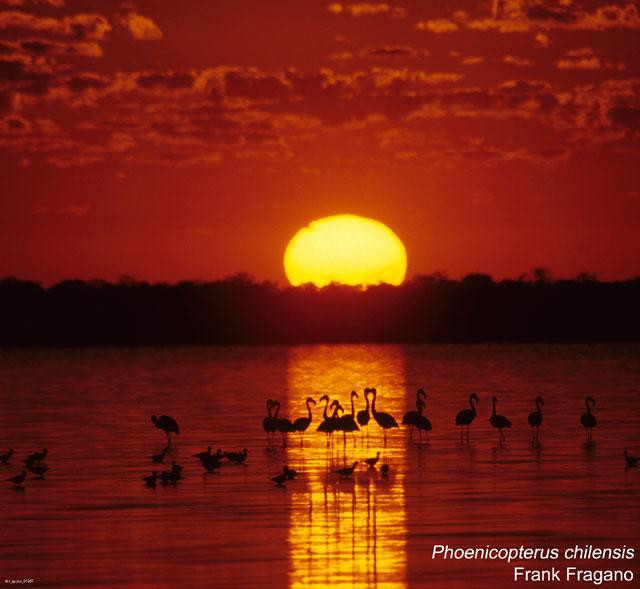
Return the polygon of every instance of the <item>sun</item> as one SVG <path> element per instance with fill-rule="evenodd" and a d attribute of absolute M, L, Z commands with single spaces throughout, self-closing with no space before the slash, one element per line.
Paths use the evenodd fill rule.
<path fill-rule="evenodd" d="M 405 246 L 395 233 L 384 224 L 376 220 L 349 214 L 343 214 L 315 220 L 299 230 L 290 241 L 285 251 L 284 258 L 285 273 L 290 283 L 295 286 L 312 283 L 321 288 L 333 282 L 353 286 L 365 286 L 383 283 L 398 285 L 402 283 L 405 277 L 407 265 L 407 258 Z"/>

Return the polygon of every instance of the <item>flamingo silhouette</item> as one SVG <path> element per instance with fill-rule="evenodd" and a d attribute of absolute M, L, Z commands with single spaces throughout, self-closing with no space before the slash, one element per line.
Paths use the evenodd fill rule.
<path fill-rule="evenodd" d="M 506 428 L 510 428 L 512 424 L 509 419 L 502 415 L 496 414 L 496 404 L 498 400 L 495 396 L 491 399 L 493 404 L 492 415 L 489 421 L 494 428 L 498 429 L 499 433 L 500 446 L 506 438 L 502 430 Z"/>
<path fill-rule="evenodd" d="M 418 410 L 412 410 L 405 413 L 402 420 L 403 425 L 409 425 L 410 438 L 412 441 L 413 431 L 415 426 L 421 414 L 419 406 L 420 401 L 422 396 L 426 401 L 426 392 L 422 389 L 418 389 L 416 393 L 416 406 Z"/>
<path fill-rule="evenodd" d="M 479 401 L 478 395 L 474 392 L 469 395 L 469 401 L 470 409 L 464 409 L 459 412 L 456 417 L 456 426 L 461 426 L 460 435 L 460 439 L 462 443 L 464 427 L 467 426 L 467 442 L 469 439 L 469 427 L 474 420 L 477 414 L 476 405 Z"/>
<path fill-rule="evenodd" d="M 262 424 L 263 428 L 267 434 L 268 445 L 273 445 L 273 436 L 276 430 L 276 421 L 272 414 L 272 410 L 275 402 L 269 399 L 266 402 L 267 411 L 268 415 L 264 418 Z"/>
<path fill-rule="evenodd" d="M 427 417 L 423 415 L 423 411 L 425 406 L 425 401 L 420 399 L 417 404 L 419 414 L 415 424 L 415 426 L 419 433 L 419 443 L 422 444 L 422 432 L 424 431 L 426 435 L 426 439 L 428 443 L 428 432 L 432 430 L 432 425 L 430 421 Z"/>
<path fill-rule="evenodd" d="M 587 442 L 590 443 L 592 442 L 592 431 L 595 426 L 596 428 L 597 422 L 596 417 L 591 412 L 591 405 L 595 406 L 596 402 L 590 395 L 585 398 L 585 403 L 587 412 L 583 414 L 580 419 L 581 423 L 586 430 L 587 434 Z"/>
<path fill-rule="evenodd" d="M 355 419 L 355 412 L 354 399 L 359 397 L 356 391 L 352 391 L 350 396 L 351 404 L 351 413 L 341 416 L 337 424 L 337 429 L 343 432 L 343 436 L 344 444 L 346 444 L 346 433 L 349 432 L 359 431 L 360 428 L 358 426 Z M 354 442 L 355 444 L 355 437 Z"/>
<path fill-rule="evenodd" d="M 315 399 L 308 397 L 305 403 L 307 408 L 308 414 L 306 417 L 300 417 L 295 420 L 292 425 L 292 432 L 300 432 L 300 440 L 302 446 L 304 431 L 305 433 L 312 421 L 312 413 L 311 409 L 310 404 L 316 405 Z"/>
<path fill-rule="evenodd" d="M 329 444 L 329 437 L 335 430 L 335 420 L 339 403 L 336 399 L 329 405 L 329 398 L 327 395 L 323 395 L 319 401 L 321 402 L 325 401 L 325 406 L 323 412 L 323 420 L 315 430 L 325 433 L 327 436 L 327 444 Z M 329 406 L 334 409 L 332 416 L 328 416 L 327 414 Z"/>
<path fill-rule="evenodd" d="M 358 424 L 361 428 L 367 426 L 368 424 L 370 420 L 369 403 L 369 396 L 370 390 L 368 387 L 364 389 L 364 397 L 366 404 L 365 409 L 358 411 L 356 418 Z M 369 436 L 369 428 L 367 427 L 367 440 Z"/>
<path fill-rule="evenodd" d="M 157 428 L 165 432 L 167 439 L 167 443 L 170 448 L 171 442 L 170 434 L 174 432 L 177 436 L 180 433 L 178 424 L 176 420 L 169 416 L 163 415 L 158 418 L 156 415 L 152 415 L 151 420 Z"/>
<path fill-rule="evenodd" d="M 155 463 L 163 463 L 166 455 L 169 451 L 169 446 L 166 446 L 162 451 L 161 453 L 152 455 L 151 454 L 150 459 Z"/>
<path fill-rule="evenodd" d="M 536 411 L 530 413 L 528 417 L 528 422 L 531 427 L 532 431 L 532 439 L 531 443 L 533 444 L 539 441 L 539 428 L 543 420 L 542 407 L 544 404 L 542 397 L 538 396 L 535 401 L 536 407 Z"/>
<path fill-rule="evenodd" d="M 287 418 L 281 417 L 277 417 L 280 409 L 280 402 L 276 400 L 273 403 L 276 409 L 274 415 L 276 431 L 281 433 L 283 442 L 283 446 L 286 446 L 287 434 L 292 431 L 292 422 Z"/>
<path fill-rule="evenodd" d="M 397 428 L 399 427 L 394 417 L 387 413 L 376 411 L 376 405 L 377 392 L 375 388 L 372 388 L 370 392 L 372 396 L 371 411 L 375 421 L 383 430 L 385 446 L 387 441 L 387 430 L 393 428 Z"/>

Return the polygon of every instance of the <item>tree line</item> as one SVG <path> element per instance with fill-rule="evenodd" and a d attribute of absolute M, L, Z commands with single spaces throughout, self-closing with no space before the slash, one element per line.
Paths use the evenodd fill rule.
<path fill-rule="evenodd" d="M 40 283 L 8 278 L 0 281 L 0 346 L 108 346 L 250 344 L 284 344 L 308 342 L 388 342 L 603 341 L 640 339 L 640 277 L 616 282 L 603 282 L 588 273 L 569 280 L 553 280 L 548 272 L 540 269 L 518 279 L 496 281 L 486 274 L 471 274 L 458 281 L 439 274 L 418 276 L 400 286 L 378 285 L 365 290 L 336 284 L 319 289 L 310 285 L 296 288 L 256 281 L 243 274 L 212 282 L 147 283 L 125 278 L 117 282 L 69 280 L 44 288 Z"/>

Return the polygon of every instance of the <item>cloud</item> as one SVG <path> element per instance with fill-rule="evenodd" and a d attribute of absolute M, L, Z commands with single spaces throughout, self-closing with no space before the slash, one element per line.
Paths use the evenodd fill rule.
<path fill-rule="evenodd" d="M 380 15 L 387 16 L 393 18 L 405 18 L 406 12 L 402 6 L 385 3 L 372 3 L 365 2 L 361 3 L 344 4 L 340 3 L 332 3 L 327 6 L 327 10 L 334 14 L 347 14 L 353 17 L 371 16 Z"/>
<path fill-rule="evenodd" d="M 130 12 L 120 17 L 120 24 L 128 29 L 133 38 L 137 40 L 148 41 L 153 41 L 163 39 L 163 34 L 161 30 L 151 18 L 142 15 L 135 12 Z"/>
<path fill-rule="evenodd" d="M 0 29 L 12 29 L 37 31 L 66 36 L 73 36 L 81 40 L 101 40 L 106 38 L 111 30 L 111 26 L 106 17 L 98 14 L 77 14 L 65 16 L 59 18 L 38 16 L 33 14 L 19 11 L 0 12 Z"/>
<path fill-rule="evenodd" d="M 457 23 L 447 19 L 433 19 L 435 20 L 418 21 L 415 26 L 416 30 L 425 31 L 440 34 L 453 33 L 459 31 L 460 27 Z"/>
<path fill-rule="evenodd" d="M 516 57 L 510 54 L 508 54 L 503 57 L 502 61 L 507 64 L 519 67 L 526 67 L 534 65 L 534 61 L 530 59 L 521 57 Z"/>

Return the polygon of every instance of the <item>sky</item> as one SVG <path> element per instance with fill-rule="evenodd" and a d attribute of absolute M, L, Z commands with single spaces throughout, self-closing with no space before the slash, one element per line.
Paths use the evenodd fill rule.
<path fill-rule="evenodd" d="M 480 271 L 498 278 L 519 276 L 535 267 L 546 267 L 561 278 L 588 271 L 608 280 L 640 275 L 640 96 L 640 9 L 638 2 L 551 0 L 400 0 L 389 2 L 333 2 L 310 0 L 149 0 L 132 3 L 88 0 L 0 0 L 0 274 L 50 283 L 71 278 L 116 280 L 124 275 L 147 281 L 210 280 L 240 272 L 285 284 L 282 256 L 290 238 L 313 219 L 347 212 L 377 219 L 391 227 L 407 247 L 409 275 L 443 272 L 453 278 Z"/>

